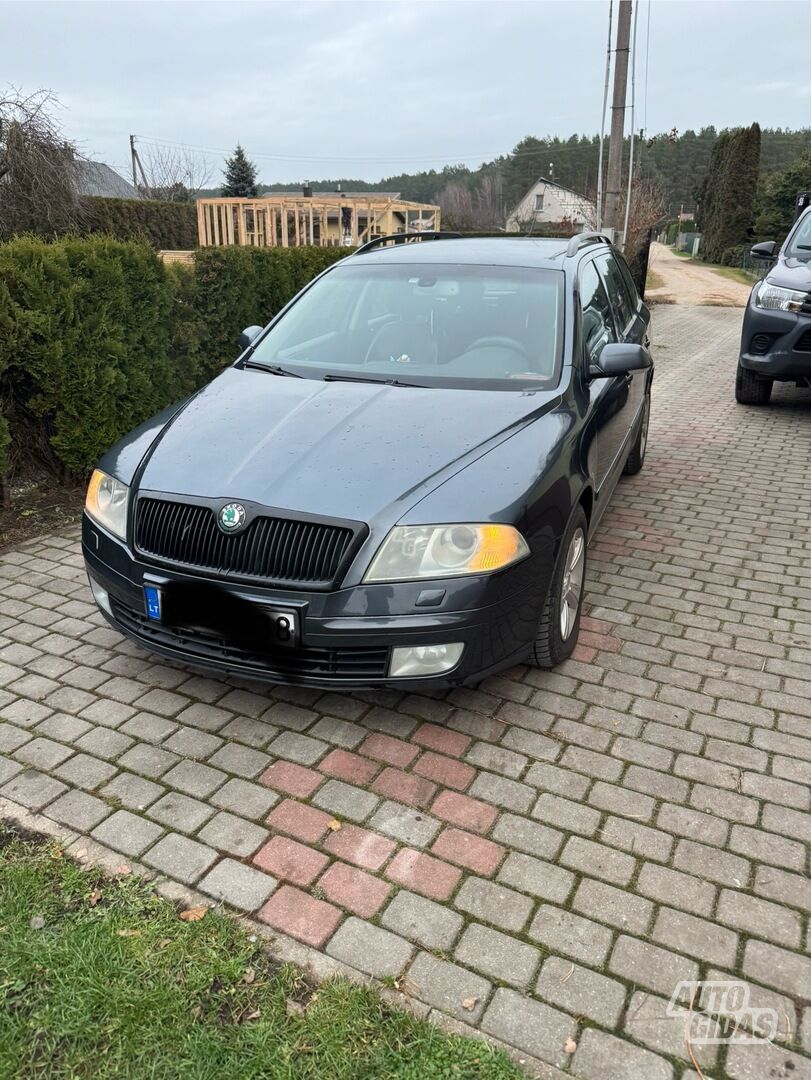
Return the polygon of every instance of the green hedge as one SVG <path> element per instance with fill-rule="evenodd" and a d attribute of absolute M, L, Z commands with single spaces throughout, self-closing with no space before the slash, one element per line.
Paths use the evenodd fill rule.
<path fill-rule="evenodd" d="M 267 322 L 310 278 L 348 252 L 339 248 L 254 249 L 226 248 L 200 250 L 192 268 L 163 264 L 147 241 L 119 241 L 104 235 L 50 243 L 27 236 L 0 245 L 0 404 L 15 433 L 27 432 L 25 444 L 47 446 L 56 463 L 75 476 L 85 475 L 106 448 L 142 420 L 193 391 L 234 360 L 238 352 L 238 334 L 247 324 Z M 7 472 L 7 424 L 0 415 L 0 478 Z"/>
<path fill-rule="evenodd" d="M 196 211 L 194 204 L 146 200 L 93 197 L 85 197 L 82 202 L 84 224 L 82 230 L 91 233 L 104 233 L 122 240 L 146 237 L 155 248 L 169 250 L 190 250 L 196 248 L 198 241 Z"/>

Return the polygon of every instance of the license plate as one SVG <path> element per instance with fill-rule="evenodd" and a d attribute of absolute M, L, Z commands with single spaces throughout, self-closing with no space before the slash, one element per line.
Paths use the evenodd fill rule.
<path fill-rule="evenodd" d="M 227 607 L 221 605 L 226 594 L 210 592 L 179 593 L 170 589 L 165 598 L 163 588 L 150 584 L 144 584 L 144 600 L 146 617 L 151 621 L 222 633 L 227 638 L 241 638 L 244 634 L 256 646 L 293 647 L 299 643 L 299 628 L 298 613 L 293 609 L 285 609 L 256 604 L 229 596 Z"/>

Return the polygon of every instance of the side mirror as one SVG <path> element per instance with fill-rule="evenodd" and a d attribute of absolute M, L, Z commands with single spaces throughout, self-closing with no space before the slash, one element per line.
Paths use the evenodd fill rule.
<path fill-rule="evenodd" d="M 753 245 L 750 252 L 752 258 L 763 260 L 775 260 L 777 251 L 777 244 L 774 240 Z"/>
<path fill-rule="evenodd" d="M 628 374 L 634 371 L 646 369 L 652 367 L 652 359 L 647 349 L 641 345 L 626 343 L 610 343 L 605 345 L 600 355 L 598 364 L 589 365 L 589 378 L 608 378 Z"/>
<path fill-rule="evenodd" d="M 254 341 L 262 331 L 263 327 L 256 325 L 251 325 L 243 330 L 239 336 L 239 344 L 241 351 L 247 349 Z"/>

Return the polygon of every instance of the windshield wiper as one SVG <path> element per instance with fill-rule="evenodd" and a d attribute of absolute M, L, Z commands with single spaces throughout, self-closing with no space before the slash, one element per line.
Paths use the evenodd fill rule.
<path fill-rule="evenodd" d="M 417 383 L 399 380 L 395 378 L 376 378 L 367 376 L 355 375 L 348 375 L 327 373 L 323 377 L 323 381 L 341 381 L 360 382 L 405 387 L 414 387 L 425 388 L 424 384 Z"/>
<path fill-rule="evenodd" d="M 244 362 L 243 367 L 247 368 L 256 369 L 267 371 L 275 375 L 289 377 L 304 378 L 301 374 L 297 373 L 275 364 L 269 364 L 248 360 Z"/>

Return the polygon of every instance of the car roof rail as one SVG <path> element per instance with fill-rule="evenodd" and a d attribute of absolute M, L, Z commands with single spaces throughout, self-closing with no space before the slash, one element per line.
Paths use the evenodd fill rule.
<path fill-rule="evenodd" d="M 461 239 L 463 235 L 459 232 L 445 231 L 427 231 L 425 232 L 397 233 L 376 237 L 365 243 L 351 254 L 358 255 L 383 246 L 419 242 L 428 240 Z"/>
<path fill-rule="evenodd" d="M 589 244 L 603 242 L 611 246 L 611 239 L 601 232 L 585 231 L 574 235 L 569 241 L 566 250 L 566 257 L 572 257 L 578 252 L 580 248 Z"/>

